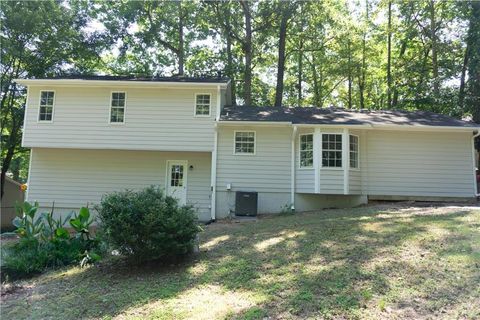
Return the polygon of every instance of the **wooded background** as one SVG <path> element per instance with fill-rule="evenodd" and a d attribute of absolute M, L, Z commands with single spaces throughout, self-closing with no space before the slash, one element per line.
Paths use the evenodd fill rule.
<path fill-rule="evenodd" d="M 357 109 L 421 109 L 450 115 L 459 118 L 470 118 L 480 124 L 480 1 L 438 1 L 430 0 L 408 1 L 374 0 L 256 1 L 71 1 L 4 1 L 0 2 L 1 32 L 1 74 L 2 192 L 5 172 L 10 171 L 15 180 L 25 181 L 28 169 L 28 151 L 20 147 L 25 99 L 25 90 L 14 83 L 12 79 L 78 74 L 93 74 L 155 76 L 214 76 L 219 74 L 231 78 L 234 100 L 238 104 L 257 106 L 343 107 Z"/>

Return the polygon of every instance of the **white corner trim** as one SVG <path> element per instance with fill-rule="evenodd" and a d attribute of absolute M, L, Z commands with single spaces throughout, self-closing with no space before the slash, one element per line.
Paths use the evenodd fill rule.
<path fill-rule="evenodd" d="M 473 187 L 474 195 L 475 197 L 479 195 L 480 193 L 480 189 L 479 191 L 477 186 L 476 171 L 476 166 L 475 147 L 475 138 L 479 136 L 480 136 L 480 130 L 475 134 L 473 135 L 472 140 L 472 160 L 473 180 Z"/>
<path fill-rule="evenodd" d="M 295 149 L 295 144 L 297 132 L 297 127 L 293 126 L 291 141 L 291 202 L 290 200 L 291 209 L 295 209 L 295 167 L 296 169 L 295 160 L 296 156 Z"/>
<path fill-rule="evenodd" d="M 29 109 L 28 107 L 30 103 L 30 93 L 29 86 L 27 86 L 26 89 L 26 97 L 24 114 L 23 123 L 22 137 L 21 142 L 21 146 L 24 147 L 25 133 L 27 129 L 27 112 Z M 28 188 L 27 191 L 28 193 Z"/>
<path fill-rule="evenodd" d="M 314 131 L 314 144 L 313 148 L 314 158 L 314 165 L 315 173 L 314 171 L 315 181 L 315 193 L 320 193 L 320 180 L 321 158 L 321 152 L 322 140 L 322 136 L 320 128 L 315 128 Z"/>
<path fill-rule="evenodd" d="M 343 181 L 343 192 L 346 196 L 349 192 L 349 129 L 345 128 L 343 129 L 342 140 L 342 160 L 343 176 L 344 174 Z"/>
<path fill-rule="evenodd" d="M 31 148 L 30 151 L 29 165 L 28 169 L 27 184 L 27 189 L 25 193 L 24 201 L 30 201 L 29 196 L 30 183 L 31 179 L 32 167 L 32 161 L 34 148 Z"/>

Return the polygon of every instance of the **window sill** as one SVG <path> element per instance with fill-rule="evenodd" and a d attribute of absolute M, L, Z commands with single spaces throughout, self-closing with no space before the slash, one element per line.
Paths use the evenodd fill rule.
<path fill-rule="evenodd" d="M 342 167 L 321 167 L 320 170 L 325 170 L 338 171 L 342 171 L 345 169 Z"/>

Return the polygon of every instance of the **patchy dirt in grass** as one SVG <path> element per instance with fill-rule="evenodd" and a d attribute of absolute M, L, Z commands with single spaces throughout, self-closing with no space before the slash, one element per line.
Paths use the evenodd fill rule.
<path fill-rule="evenodd" d="M 423 203 L 379 203 L 355 209 L 324 210 L 319 212 L 289 215 L 261 216 L 256 221 L 241 223 L 220 221 L 205 227 L 205 231 L 200 235 L 200 253 L 188 259 L 171 264 L 152 263 L 140 266 L 131 266 L 119 257 L 113 257 L 97 265 L 83 269 L 74 267 L 49 272 L 41 276 L 2 288 L 1 317 L 7 319 L 112 319 L 394 319 L 480 319 L 480 208 L 474 205 Z"/>

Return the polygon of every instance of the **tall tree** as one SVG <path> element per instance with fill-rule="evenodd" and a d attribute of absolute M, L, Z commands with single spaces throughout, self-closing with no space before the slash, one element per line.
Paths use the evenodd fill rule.
<path fill-rule="evenodd" d="M 289 21 L 293 14 L 294 10 L 295 3 L 293 2 L 281 1 L 279 6 L 280 10 L 280 21 L 278 41 L 278 50 L 277 69 L 277 73 L 275 95 L 275 100 L 274 105 L 278 107 L 282 106 L 283 97 L 284 89 L 284 76 L 286 56 L 286 48 L 287 30 Z"/>
<path fill-rule="evenodd" d="M 86 12 L 82 3 L 72 3 L 69 7 L 58 1 L 29 2 L 19 1 L 2 2 L 0 7 L 1 27 L 1 98 L 0 102 L 1 114 L 1 164 L 1 194 L 3 198 L 5 177 L 13 160 L 17 155 L 26 152 L 21 147 L 21 130 L 23 126 L 23 119 L 25 99 L 24 91 L 13 82 L 15 78 L 24 77 L 37 77 L 50 76 L 68 71 L 73 72 L 91 72 L 97 65 L 98 59 L 97 50 L 101 50 L 101 42 L 97 34 L 86 35 L 83 30 L 87 23 Z"/>
<path fill-rule="evenodd" d="M 468 96 L 466 101 L 475 122 L 480 124 L 480 2 L 474 1 L 470 1 L 471 8 L 469 26 L 467 40 L 468 46 L 470 47 L 468 61 L 468 74 L 469 78 L 468 83 Z"/>
<path fill-rule="evenodd" d="M 252 18 L 250 5 L 248 1 L 240 1 L 245 21 L 245 34 L 242 40 L 242 45 L 243 53 L 245 58 L 244 81 L 244 103 L 247 105 L 252 105 L 252 58 L 253 54 L 252 37 Z"/>
<path fill-rule="evenodd" d="M 387 39 L 387 102 L 388 108 L 391 108 L 392 104 L 391 94 L 392 89 L 392 85 L 391 62 L 391 54 L 392 50 L 391 46 L 392 38 L 392 4 L 391 0 L 389 0 L 388 3 L 388 16 Z"/>
<path fill-rule="evenodd" d="M 432 66 L 433 84 L 433 88 L 434 98 L 436 101 L 439 97 L 440 92 L 440 88 L 438 58 L 438 51 L 437 30 L 436 11 L 435 0 L 429 0 L 430 26 L 431 49 L 432 53 Z"/>

